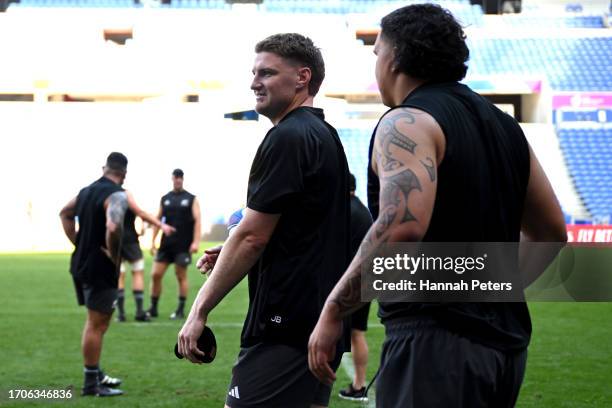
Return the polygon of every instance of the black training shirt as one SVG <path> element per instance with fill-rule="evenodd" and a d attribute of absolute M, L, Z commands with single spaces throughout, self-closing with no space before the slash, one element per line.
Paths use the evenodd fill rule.
<path fill-rule="evenodd" d="M 193 240 L 193 232 L 195 221 L 193 216 L 192 207 L 195 196 L 187 191 L 183 190 L 179 192 L 171 191 L 162 197 L 160 203 L 162 210 L 162 221 L 167 224 L 176 228 L 175 232 L 169 236 L 163 235 L 162 238 L 160 248 L 172 248 L 179 252 L 187 252 Z"/>
<path fill-rule="evenodd" d="M 349 250 L 350 215 L 348 181 L 348 167 L 343 148 L 335 129 L 325 122 L 322 109 L 308 107 L 299 107 L 291 112 L 269 131 L 259 147 L 252 164 L 248 186 L 247 205 L 250 209 L 271 214 L 282 214 L 266 248 L 258 261 L 249 272 L 249 308 L 242 334 L 242 347 L 262 342 L 275 342 L 305 348 L 310 334 L 317 321 L 326 298 L 348 266 Z"/>
<path fill-rule="evenodd" d="M 76 212 L 79 227 L 77 232 L 75 249 L 71 258 L 71 274 L 81 282 L 100 288 L 116 288 L 118 281 L 118 271 L 116 266 L 101 249 L 106 247 L 106 211 L 103 204 L 110 195 L 123 189 L 107 177 L 102 177 L 80 191 L 76 201 Z"/>

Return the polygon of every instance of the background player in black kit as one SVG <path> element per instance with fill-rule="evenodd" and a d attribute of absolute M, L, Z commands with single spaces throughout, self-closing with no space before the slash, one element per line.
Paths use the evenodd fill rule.
<path fill-rule="evenodd" d="M 69 239 L 75 246 L 71 261 L 70 270 L 73 277 L 79 305 L 86 305 L 87 315 L 82 337 L 82 348 L 84 360 L 84 385 L 82 391 L 82 395 L 109 396 L 122 395 L 121 390 L 109 388 L 119 386 L 121 381 L 104 374 L 99 366 L 103 337 L 109 325 L 117 296 L 118 270 L 120 259 L 120 242 L 122 237 L 124 217 L 128 205 L 127 196 L 121 187 L 127 171 L 127 158 L 121 153 L 113 152 L 108 156 L 101 178 L 81 190 L 78 195 L 67 203 L 60 213 L 63 229 Z M 78 234 L 74 217 L 78 217 Z"/>
<path fill-rule="evenodd" d="M 242 221 L 233 231 L 220 253 L 210 277 L 203 286 L 179 335 L 179 351 L 192 362 L 197 363 L 197 342 L 210 312 L 227 293 L 248 273 L 249 287 L 249 308 L 241 338 L 241 350 L 233 370 L 226 405 L 233 408 L 260 406 L 265 407 L 298 407 L 327 406 L 331 388 L 318 382 L 308 370 L 306 348 L 309 332 L 313 328 L 327 295 L 347 265 L 349 254 L 349 229 L 350 217 L 347 164 L 345 154 L 335 129 L 324 121 L 323 110 L 311 107 L 324 77 L 324 63 L 320 52 L 309 39 L 297 34 L 276 34 L 257 44 L 251 89 L 256 95 L 256 111 L 270 119 L 274 125 L 260 145 L 252 164 L 248 185 L 247 204 Z M 214 261 L 214 254 L 207 254 L 197 262 L 201 266 Z"/>
<path fill-rule="evenodd" d="M 122 240 L 121 256 L 122 260 L 118 285 L 118 302 L 117 302 L 118 314 L 117 319 L 120 323 L 126 321 L 124 306 L 124 300 L 125 272 L 129 265 L 132 269 L 132 289 L 136 306 L 135 320 L 140 321 L 149 321 L 151 317 L 143 310 L 144 284 L 144 259 L 138 238 L 140 234 L 136 231 L 135 222 L 137 216 L 159 229 L 161 229 L 165 235 L 170 235 L 176 230 L 172 227 L 163 223 L 157 218 L 141 209 L 136 202 L 132 193 L 126 190 L 128 205 L 124 220 L 124 228 Z"/>
<path fill-rule="evenodd" d="M 366 390 L 366 375 L 368 359 L 368 346 L 365 335 L 367 328 L 368 319 L 371 302 L 368 302 L 351 315 L 351 355 L 353 360 L 355 375 L 348 387 L 339 392 L 339 396 L 344 399 L 359 401 L 367 401 Z M 355 257 L 363 239 L 372 224 L 372 218 L 370 212 L 355 194 L 356 188 L 356 180 L 354 175 L 350 174 L 349 186 L 351 209 L 351 223 L 350 236 L 351 258 Z"/>
<path fill-rule="evenodd" d="M 152 271 L 151 294 L 151 306 L 148 312 L 151 317 L 158 317 L 158 304 L 162 289 L 162 279 L 170 263 L 174 263 L 179 292 L 177 309 L 170 315 L 171 319 L 184 318 L 184 307 L 188 290 L 187 268 L 191 261 L 191 255 L 198 251 L 201 235 L 201 216 L 199 203 L 196 196 L 183 189 L 184 173 L 181 169 L 175 169 L 172 174 L 173 190 L 162 197 L 157 217 L 164 223 L 175 228 L 176 232 L 171 235 L 163 234 L 160 247 L 157 251 Z M 154 228 L 152 248 L 154 250 L 158 229 Z"/>
<path fill-rule="evenodd" d="M 427 4 L 402 7 L 383 18 L 374 51 L 377 56 L 375 72 L 383 103 L 392 108 L 380 120 L 371 141 L 368 183 L 368 203 L 375 221 L 351 265 L 328 299 L 309 343 L 309 366 L 321 381 L 331 381 L 336 377 L 328 365 L 341 325 L 341 318 L 359 305 L 362 261 L 387 242 L 516 242 L 520 239 L 535 241 L 564 242 L 566 238 L 564 217 L 548 180 L 516 120 L 459 82 L 465 75 L 469 53 L 462 28 L 449 12 L 436 5 Z M 531 334 L 531 323 L 526 303 L 453 303 L 379 302 L 379 314 L 386 330 L 377 385 L 376 404 L 382 407 L 512 407 L 516 402 L 526 366 L 527 348 Z"/>

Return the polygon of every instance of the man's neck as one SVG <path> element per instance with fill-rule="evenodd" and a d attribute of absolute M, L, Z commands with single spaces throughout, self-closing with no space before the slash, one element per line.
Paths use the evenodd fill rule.
<path fill-rule="evenodd" d="M 271 122 L 272 122 L 274 126 L 277 126 L 280 121 L 288 114 L 292 111 L 300 107 L 304 106 L 309 107 L 313 107 L 313 103 L 314 97 L 308 94 L 304 95 L 297 95 L 289 106 L 280 114 L 275 118 L 271 118 Z"/>
<path fill-rule="evenodd" d="M 121 180 L 119 176 L 115 175 L 112 173 L 105 173 L 103 176 L 108 179 L 112 181 L 114 183 L 119 185 L 121 184 Z"/>
<path fill-rule="evenodd" d="M 392 97 L 393 102 L 394 106 L 400 105 L 413 91 L 426 82 L 426 81 L 415 79 L 410 77 L 406 75 L 399 75 L 397 78 Z"/>

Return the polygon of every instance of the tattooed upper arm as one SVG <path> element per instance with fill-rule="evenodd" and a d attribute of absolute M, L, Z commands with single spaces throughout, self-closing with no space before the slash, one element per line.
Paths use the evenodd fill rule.
<path fill-rule="evenodd" d="M 408 125 L 415 124 L 415 117 L 410 113 L 406 112 L 406 115 L 398 115 L 390 114 L 384 117 L 379 124 L 377 132 L 378 144 L 376 151 L 378 160 L 377 163 L 382 167 L 383 171 L 392 171 L 403 167 L 403 164 L 395 158 L 392 150 L 398 149 L 402 149 L 413 154 L 417 144 L 409 137 L 401 133 L 398 129 L 398 122 L 402 122 Z"/>
<path fill-rule="evenodd" d="M 330 295 L 327 301 L 338 305 L 335 309 L 338 316 L 343 317 L 356 310 L 361 299 L 362 279 L 362 267 L 368 264 L 368 259 L 376 254 L 387 242 L 406 242 L 420 240 L 426 232 L 433 210 L 437 184 L 437 164 L 442 156 L 444 135 L 431 116 L 423 112 L 410 109 L 400 108 L 391 111 L 382 119 L 376 131 L 372 162 L 372 168 L 380 179 L 379 214 L 361 244 L 356 257 Z"/>
<path fill-rule="evenodd" d="M 431 117 L 423 112 L 405 108 L 399 108 L 388 113 L 381 121 L 377 129 L 374 150 L 376 156 L 377 172 L 380 180 L 379 215 L 376 225 L 376 238 L 381 238 L 390 227 L 411 223 L 415 227 L 424 233 L 429 223 L 433 207 L 437 182 L 436 150 L 434 141 L 430 133 L 430 123 Z"/>
<path fill-rule="evenodd" d="M 108 221 L 116 225 L 123 225 L 124 218 L 128 207 L 128 200 L 127 195 L 125 191 L 119 191 L 110 195 L 108 199 L 108 204 L 106 213 L 107 215 L 107 221 Z"/>

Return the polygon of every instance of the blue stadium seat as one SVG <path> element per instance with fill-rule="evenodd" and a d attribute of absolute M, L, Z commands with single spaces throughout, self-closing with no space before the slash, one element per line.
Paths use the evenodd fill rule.
<path fill-rule="evenodd" d="M 366 179 L 367 174 L 365 169 L 367 169 L 369 143 L 372 132 L 372 128 L 338 128 L 338 134 L 343 145 L 349 166 L 350 171 L 354 174 L 357 180 L 357 194 L 362 201 L 366 200 Z"/>
<path fill-rule="evenodd" d="M 591 129 L 559 129 L 558 134 L 561 147 L 578 192 L 583 200 L 587 208 L 594 217 L 609 217 L 612 211 L 612 129 L 602 128 L 595 128 Z"/>
<path fill-rule="evenodd" d="M 544 76 L 548 78 L 553 89 L 559 91 L 612 91 L 612 37 L 594 37 L 590 38 L 564 38 L 550 39 L 546 38 L 530 39 L 491 39 L 483 38 L 469 39 L 468 43 L 472 52 L 472 57 L 469 63 L 471 74 L 479 76 L 498 75 L 514 75 L 520 74 L 532 76 Z"/>

